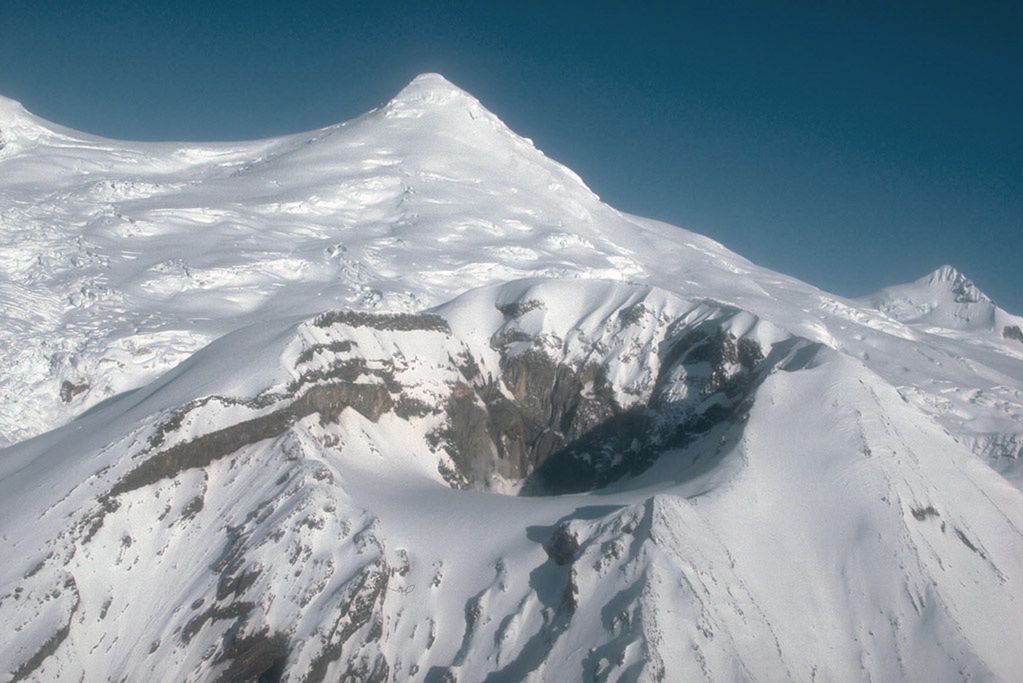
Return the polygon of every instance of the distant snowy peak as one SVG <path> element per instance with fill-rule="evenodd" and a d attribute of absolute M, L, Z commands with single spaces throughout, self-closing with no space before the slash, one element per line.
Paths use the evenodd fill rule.
<path fill-rule="evenodd" d="M 28 114 L 21 103 L 13 99 L 0 95 L 0 125 L 7 123 L 16 118 Z"/>
<path fill-rule="evenodd" d="M 900 322 L 928 327 L 967 332 L 994 332 L 1003 337 L 1002 328 L 1017 325 L 1020 320 L 1002 310 L 965 275 L 952 266 L 945 264 L 931 273 L 913 282 L 883 289 L 865 298 L 866 303 Z"/>
<path fill-rule="evenodd" d="M 418 110 L 424 108 L 440 108 L 449 109 L 458 108 L 469 110 L 477 109 L 483 111 L 483 107 L 478 100 L 437 73 L 425 73 L 417 76 L 391 99 L 385 109 L 396 113 L 400 110 Z"/>
<path fill-rule="evenodd" d="M 949 292 L 953 295 L 955 303 L 963 304 L 987 302 L 992 302 L 973 282 L 951 265 L 944 265 L 918 281 L 917 284 L 925 284 L 936 292 Z"/>

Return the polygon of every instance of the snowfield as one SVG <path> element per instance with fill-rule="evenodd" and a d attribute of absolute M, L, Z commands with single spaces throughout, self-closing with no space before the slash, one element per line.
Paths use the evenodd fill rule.
<path fill-rule="evenodd" d="M 350 122 L 304 134 L 243 143 L 133 143 L 101 139 L 55 126 L 0 97 L 0 551 L 0 680 L 461 680 L 1017 680 L 1023 664 L 1018 636 L 1023 616 L 1023 319 L 1001 309 L 952 266 L 859 300 L 843 298 L 762 268 L 691 231 L 619 212 L 599 200 L 578 177 L 505 127 L 475 99 L 436 74 L 425 74 L 380 108 Z"/>

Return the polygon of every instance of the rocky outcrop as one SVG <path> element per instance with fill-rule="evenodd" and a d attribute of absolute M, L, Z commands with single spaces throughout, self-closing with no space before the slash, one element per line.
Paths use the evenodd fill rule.
<path fill-rule="evenodd" d="M 343 410 L 350 407 L 372 420 L 376 420 L 394 405 L 390 395 L 382 385 L 340 382 L 333 384 L 314 386 L 285 407 L 265 415 L 235 424 L 206 434 L 157 453 L 123 477 L 108 493 L 111 498 L 173 476 L 186 469 L 206 466 L 215 460 L 231 454 L 248 445 L 280 435 L 299 419 L 314 414 L 319 414 L 323 420 L 336 420 Z"/>
<path fill-rule="evenodd" d="M 726 314 L 692 327 L 683 320 L 665 319 L 659 324 L 670 331 L 648 359 L 634 359 L 648 369 L 647 391 L 627 405 L 607 370 L 621 358 L 621 352 L 600 341 L 591 341 L 572 354 L 563 340 L 551 346 L 551 334 L 529 334 L 519 327 L 503 328 L 492 336 L 491 345 L 500 353 L 499 374 L 483 376 L 475 359 L 465 365 L 471 368 L 454 387 L 445 407 L 447 422 L 435 437 L 451 456 L 463 485 L 483 488 L 494 475 L 523 482 L 522 493 L 529 495 L 557 494 L 592 490 L 647 469 L 665 450 L 684 448 L 716 426 L 738 422 L 764 366 L 764 352 L 756 340 L 736 337 L 722 326 L 731 318 Z M 595 338 L 613 337 L 641 323 L 646 312 L 641 305 L 623 309 L 605 322 L 605 328 L 588 333 Z M 543 302 L 531 299 L 497 307 L 506 318 L 515 319 L 543 307 Z"/>
<path fill-rule="evenodd" d="M 580 424 L 568 423 L 566 432 L 569 436 L 564 445 L 542 460 L 528 477 L 523 492 L 531 495 L 573 493 L 596 489 L 646 470 L 663 452 L 687 447 L 716 427 L 726 427 L 738 423 L 749 404 L 764 357 L 758 343 L 748 339 L 737 339 L 719 328 L 697 330 L 685 335 L 668 348 L 657 375 L 653 391 L 645 403 L 624 409 L 615 403 L 609 391 L 595 392 L 598 397 L 584 405 L 581 411 L 569 411 L 566 416 L 581 418 Z"/>
<path fill-rule="evenodd" d="M 90 387 L 89 383 L 85 381 L 74 383 L 68 380 L 64 380 L 61 384 L 60 389 L 60 398 L 63 403 L 69 403 L 77 396 L 87 391 Z"/>
<path fill-rule="evenodd" d="M 380 314 L 357 311 L 332 311 L 320 315 L 313 322 L 318 327 L 325 328 L 335 325 L 343 325 L 354 328 L 367 327 L 382 331 L 427 331 L 450 332 L 449 325 L 443 317 L 432 313 L 406 314 L 402 313 L 386 314 Z"/>
<path fill-rule="evenodd" d="M 593 490 L 644 471 L 664 452 L 686 448 L 715 429 L 739 424 L 759 378 L 767 371 L 764 350 L 755 338 L 746 336 L 750 320 L 737 327 L 735 310 L 677 305 L 674 314 L 636 298 L 640 288 L 602 320 L 585 327 L 546 320 L 551 302 L 534 290 L 493 306 L 500 315 L 486 349 L 459 336 L 444 317 L 435 313 L 383 315 L 341 311 L 322 314 L 311 322 L 294 357 L 293 377 L 283 392 L 270 390 L 252 399 L 213 397 L 198 400 L 165 418 L 149 441 L 155 452 L 120 478 L 105 497 L 105 510 L 119 495 L 206 465 L 262 440 L 278 437 L 303 418 L 317 414 L 323 423 L 336 422 L 347 407 L 376 423 L 385 413 L 422 426 L 443 478 L 452 486 L 488 489 L 502 481 L 530 496 Z M 242 406 L 255 416 L 189 439 L 166 441 L 196 415 Z"/>

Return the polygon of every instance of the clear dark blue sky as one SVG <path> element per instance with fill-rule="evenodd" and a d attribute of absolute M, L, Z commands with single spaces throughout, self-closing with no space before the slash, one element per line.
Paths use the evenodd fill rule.
<path fill-rule="evenodd" d="M 917 277 L 947 261 L 961 268 L 1005 308 L 1023 313 L 1023 11 L 1021 3 L 939 2 L 736 2 L 649 4 L 466 3 L 174 2 L 63 2 L 0 0 L 0 92 L 60 124 L 112 137 L 140 139 L 236 139 L 296 132 L 348 119 L 382 103 L 420 71 L 440 71 L 552 156 L 575 169 L 604 200 L 623 209 L 699 230 L 760 263 L 849 296 Z"/>

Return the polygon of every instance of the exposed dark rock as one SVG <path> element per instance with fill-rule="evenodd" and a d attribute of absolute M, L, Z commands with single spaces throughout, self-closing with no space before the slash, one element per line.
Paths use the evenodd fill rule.
<path fill-rule="evenodd" d="M 204 508 L 205 502 L 203 495 L 197 495 L 191 499 L 187 505 L 182 509 L 181 520 L 188 520 L 196 516 Z"/>
<path fill-rule="evenodd" d="M 450 467 L 442 460 L 438 466 L 438 470 L 444 480 L 451 488 L 458 489 L 464 489 L 469 488 L 469 482 L 460 472 Z"/>
<path fill-rule="evenodd" d="M 222 573 L 218 581 L 216 596 L 217 601 L 221 601 L 229 597 L 237 597 L 241 595 L 256 582 L 261 574 L 259 570 L 243 570 L 237 573 L 232 573 L 226 572 Z"/>
<path fill-rule="evenodd" d="M 241 620 L 248 616 L 255 606 L 252 602 L 238 601 L 224 605 L 214 605 L 193 617 L 187 622 L 180 635 L 180 640 L 184 645 L 188 645 L 194 637 L 204 627 L 207 622 L 232 619 Z"/>
<path fill-rule="evenodd" d="M 51 555 L 47 555 L 47 557 L 41 560 L 34 565 L 24 574 L 23 578 L 27 579 L 35 575 L 44 568 Z"/>
<path fill-rule="evenodd" d="M 619 324 L 624 328 L 639 323 L 647 315 L 651 313 L 650 309 L 640 303 L 622 309 L 618 314 Z"/>
<path fill-rule="evenodd" d="M 522 495 L 554 495 L 592 490 L 608 485 L 624 476 L 638 474 L 652 464 L 661 449 L 646 445 L 637 448 L 640 439 L 644 439 L 652 425 L 650 415 L 642 408 L 636 408 L 615 415 L 563 448 L 554 453 L 529 474 L 522 489 Z"/>
<path fill-rule="evenodd" d="M 52 655 L 69 636 L 72 622 L 80 604 L 80 596 L 74 578 L 69 576 L 64 580 L 63 589 L 71 592 L 73 602 L 67 622 L 61 625 L 33 655 L 12 672 L 10 682 L 15 683 L 23 680 L 36 679 L 32 675 L 43 663 L 48 657 Z"/>
<path fill-rule="evenodd" d="M 527 478 L 522 490 L 523 495 L 544 495 L 579 492 L 603 487 L 626 476 L 633 476 L 645 470 L 666 450 L 686 447 L 718 425 L 737 423 L 745 413 L 764 357 L 757 343 L 744 339 L 736 339 L 716 329 L 712 334 L 699 331 L 685 336 L 667 351 L 648 404 L 621 410 L 609 395 L 602 400 L 581 405 L 590 414 L 569 411 L 564 416 L 576 424 L 562 430 L 566 435 L 566 445 L 544 459 Z M 674 384 L 685 381 L 687 400 L 673 399 Z"/>
<path fill-rule="evenodd" d="M 1012 339 L 1023 343 L 1023 331 L 1019 326 L 1013 325 L 1011 326 L 1007 326 L 1003 328 L 1003 336 L 1008 339 Z"/>
<path fill-rule="evenodd" d="M 368 419 L 375 422 L 385 413 L 393 408 L 393 400 L 386 386 L 376 384 L 341 383 L 313 387 L 293 403 L 289 410 L 295 420 L 318 412 L 325 421 L 336 421 L 345 408 L 352 408 Z"/>
<path fill-rule="evenodd" d="M 369 660 L 359 659 L 350 663 L 348 670 L 342 673 L 339 679 L 341 683 L 385 683 L 390 680 L 390 667 L 387 661 L 381 654 Z"/>
<path fill-rule="evenodd" d="M 580 370 L 567 365 L 558 365 L 542 352 L 531 351 L 515 356 L 506 356 L 502 361 L 502 381 L 513 396 L 509 400 L 495 380 L 477 381 L 475 388 L 462 384 L 455 387 L 447 407 L 451 428 L 452 458 L 464 476 L 472 483 L 485 483 L 493 473 L 512 479 L 525 478 L 553 453 L 614 413 L 617 409 L 600 365 L 592 364 Z M 596 388 L 590 394 L 584 390 L 588 383 Z"/>
<path fill-rule="evenodd" d="M 954 299 L 956 303 L 978 303 L 984 298 L 973 282 L 960 273 L 956 273 L 951 289 L 954 295 Z"/>
<path fill-rule="evenodd" d="M 174 446 L 151 457 L 126 475 L 111 488 L 107 497 L 114 497 L 176 475 L 187 469 L 205 466 L 218 459 L 234 452 L 246 445 L 279 435 L 293 422 L 295 416 L 288 410 L 280 410 L 263 417 L 255 418 L 199 437 L 191 441 Z"/>
<path fill-rule="evenodd" d="M 373 620 L 379 620 L 381 616 L 381 605 L 390 573 L 388 566 L 383 560 L 378 560 L 364 568 L 348 587 L 339 610 L 340 615 L 327 635 L 327 645 L 319 656 L 314 659 L 305 678 L 306 682 L 324 681 L 330 665 L 342 656 L 345 645 L 354 634 Z M 375 639 L 367 636 L 366 643 Z M 354 679 L 350 676 L 345 676 L 350 680 Z"/>
<path fill-rule="evenodd" d="M 514 327 L 510 327 L 498 331 L 490 340 L 492 348 L 500 350 L 501 348 L 517 342 L 530 342 L 534 339 L 530 334 Z"/>
<path fill-rule="evenodd" d="M 732 337 L 713 320 L 681 336 L 666 350 L 648 403 L 624 409 L 618 405 L 606 373 L 601 349 L 595 346 L 593 360 L 577 365 L 557 361 L 543 350 L 544 344 L 515 328 L 507 329 L 491 338 L 491 345 L 501 353 L 501 377 L 483 378 L 476 363 L 453 388 L 445 406 L 447 426 L 434 435 L 434 444 L 447 450 L 461 477 L 444 476 L 450 482 L 463 479 L 473 486 L 486 487 L 495 475 L 514 480 L 524 480 L 523 495 L 539 495 L 578 492 L 602 487 L 620 478 L 644 471 L 665 449 L 685 447 L 718 424 L 737 421 L 744 412 L 765 357 L 755 341 Z M 620 312 L 619 318 L 629 325 L 650 312 L 640 304 Z M 679 382 L 686 384 L 686 402 L 672 398 Z M 501 309 L 509 317 L 522 314 L 522 308 L 510 306 Z M 520 342 L 532 344 L 523 352 Z"/>
<path fill-rule="evenodd" d="M 458 368 L 465 380 L 471 382 L 482 376 L 480 368 L 475 358 L 467 351 L 463 351 L 459 356 L 456 362 Z"/>
<path fill-rule="evenodd" d="M 375 422 L 381 414 L 392 407 L 392 399 L 384 386 L 373 384 L 340 384 L 313 386 L 289 406 L 260 417 L 254 418 L 201 436 L 191 441 L 173 446 L 151 457 L 126 475 L 112 487 L 106 498 L 111 498 L 173 476 L 187 469 L 209 465 L 213 461 L 231 454 L 243 447 L 281 434 L 297 420 L 317 412 L 325 420 L 336 420 L 344 408 L 351 407 Z"/>
<path fill-rule="evenodd" d="M 78 395 L 87 391 L 90 387 L 89 383 L 85 381 L 77 383 L 73 383 L 68 380 L 64 380 L 61 385 L 60 390 L 60 397 L 62 402 L 69 403 Z"/>
<path fill-rule="evenodd" d="M 174 411 L 169 417 L 158 424 L 154 432 L 150 437 L 149 444 L 151 448 L 157 448 L 162 445 L 167 436 L 179 429 L 184 419 L 193 406 L 189 405 Z"/>
<path fill-rule="evenodd" d="M 323 344 L 316 344 L 305 349 L 301 352 L 296 360 L 296 364 L 300 365 L 313 359 L 317 354 L 325 352 L 335 353 L 344 353 L 349 351 L 355 346 L 354 342 L 347 340 L 341 340 Z"/>
<path fill-rule="evenodd" d="M 175 410 L 158 425 L 149 439 L 149 444 L 152 449 L 159 448 L 164 442 L 166 437 L 179 429 L 188 415 L 192 412 L 202 408 L 211 403 L 218 403 L 226 407 L 239 406 L 244 406 L 254 410 L 265 408 L 287 398 L 287 396 L 267 393 L 250 399 L 243 399 L 214 395 L 196 399 Z"/>
<path fill-rule="evenodd" d="M 453 387 L 446 406 L 449 428 L 437 436 L 451 457 L 461 476 L 471 483 L 485 483 L 498 469 L 496 451 L 488 429 L 488 412 L 478 399 L 474 390 L 466 384 L 458 383 Z"/>
<path fill-rule="evenodd" d="M 938 511 L 931 505 L 921 508 L 914 508 L 910 510 L 914 518 L 919 521 L 923 521 L 929 517 L 934 516 L 934 517 L 939 516 Z"/>
<path fill-rule="evenodd" d="M 958 528 L 955 528 L 955 534 L 966 547 L 975 553 L 986 559 L 986 555 L 965 535 L 963 531 Z"/>
<path fill-rule="evenodd" d="M 384 331 L 433 331 L 450 333 L 450 327 L 444 318 L 436 314 L 429 313 L 407 314 L 403 313 L 377 314 L 353 311 L 332 311 L 320 315 L 313 322 L 318 327 L 325 328 L 337 324 L 342 324 L 352 327 L 367 327 Z"/>
<path fill-rule="evenodd" d="M 559 565 L 566 565 L 574 562 L 578 555 L 580 548 L 580 544 L 577 535 L 570 530 L 566 524 L 562 523 L 556 529 L 544 547 L 546 552 L 553 562 Z"/>
<path fill-rule="evenodd" d="M 570 614 L 574 614 L 579 605 L 579 588 L 577 572 L 575 567 L 572 567 L 569 572 L 568 580 L 562 594 L 561 610 Z"/>
<path fill-rule="evenodd" d="M 292 381 L 288 387 L 288 392 L 292 394 L 296 393 L 304 386 L 315 383 L 332 382 L 339 381 L 349 383 L 354 383 L 364 377 L 377 377 L 392 391 L 398 391 L 401 387 L 395 382 L 393 370 L 385 368 L 370 368 L 364 359 L 360 358 L 338 361 L 328 368 L 306 371 L 297 379 Z"/>
<path fill-rule="evenodd" d="M 517 301 L 506 304 L 499 304 L 495 306 L 502 314 L 505 318 L 512 319 L 516 319 L 533 310 L 544 308 L 543 302 L 535 299 Z"/>
<path fill-rule="evenodd" d="M 118 502 L 110 496 L 101 496 L 98 500 L 99 508 L 88 513 L 77 523 L 76 527 L 82 539 L 82 543 L 88 543 L 102 527 L 106 515 L 115 511 L 120 507 Z"/>
<path fill-rule="evenodd" d="M 417 398 L 402 394 L 394 404 L 394 411 L 397 416 L 403 419 L 407 420 L 413 417 L 421 417 L 442 412 L 441 409 Z"/>
<path fill-rule="evenodd" d="M 288 638 L 283 634 L 264 631 L 253 635 L 230 637 L 218 660 L 231 662 L 217 680 L 223 683 L 242 681 L 255 681 L 259 683 L 276 683 L 281 680 L 285 672 L 289 648 Z"/>

